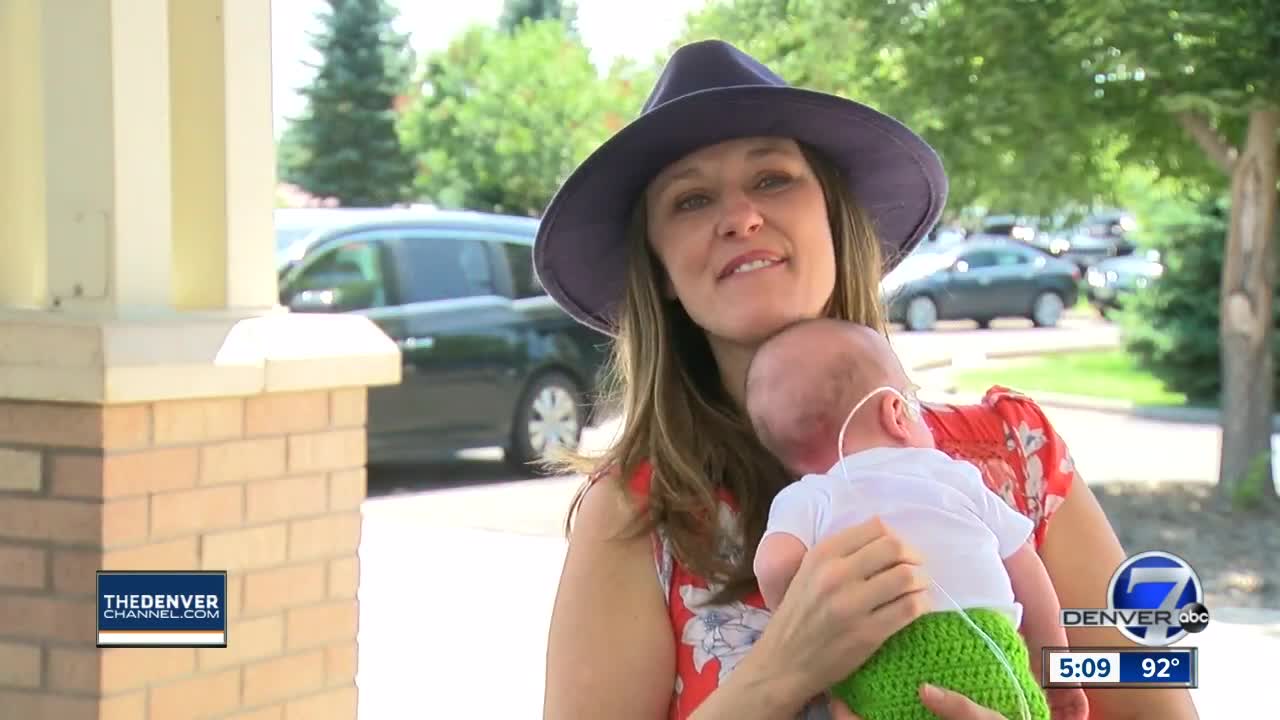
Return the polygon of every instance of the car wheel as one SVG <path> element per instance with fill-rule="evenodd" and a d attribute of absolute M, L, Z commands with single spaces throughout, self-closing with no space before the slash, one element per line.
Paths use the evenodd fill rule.
<path fill-rule="evenodd" d="M 1064 302 L 1061 296 L 1051 291 L 1045 291 L 1036 296 L 1033 302 L 1030 318 L 1037 327 L 1053 327 L 1057 325 L 1065 308 Z"/>
<path fill-rule="evenodd" d="M 906 307 L 904 325 L 909 331 L 925 331 L 933 329 L 938 319 L 938 311 L 936 303 L 929 297 L 921 295 L 911 299 Z"/>
<path fill-rule="evenodd" d="M 549 452 L 558 447 L 575 450 L 581 437 L 586 411 L 581 399 L 581 392 L 576 382 L 561 372 L 547 372 L 536 377 L 527 388 L 518 406 L 513 420 L 510 445 L 505 454 L 509 464 L 529 471 L 530 464 L 547 457 Z"/>
<path fill-rule="evenodd" d="M 975 320 L 975 321 L 979 329 L 989 329 L 993 320 L 990 318 L 979 318 Z"/>

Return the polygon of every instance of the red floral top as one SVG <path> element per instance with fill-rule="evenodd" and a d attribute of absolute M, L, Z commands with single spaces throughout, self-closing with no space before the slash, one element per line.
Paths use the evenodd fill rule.
<path fill-rule="evenodd" d="M 1041 410 L 1031 399 L 1001 387 L 993 387 L 976 406 L 937 405 L 925 406 L 925 418 L 934 435 L 938 448 L 952 457 L 969 461 L 980 469 L 989 487 L 1035 523 L 1034 540 L 1037 547 L 1042 543 L 1049 518 L 1064 499 L 1076 475 L 1069 452 Z M 688 717 L 738 664 L 763 631 L 770 614 L 758 592 L 730 605 L 712 606 L 705 604 L 716 588 L 686 569 L 674 558 L 660 530 L 653 536 L 658 579 L 666 598 L 677 646 L 677 673 L 669 717 L 676 720 Z M 719 517 L 728 538 L 720 552 L 733 554 L 742 553 L 742 543 L 733 541 L 736 525 L 733 499 L 723 494 Z M 647 494 L 652 469 L 644 465 L 631 479 L 631 490 L 642 500 Z"/>

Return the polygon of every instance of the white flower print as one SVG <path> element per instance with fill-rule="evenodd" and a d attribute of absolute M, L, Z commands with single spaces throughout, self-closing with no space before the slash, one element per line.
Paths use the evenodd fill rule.
<path fill-rule="evenodd" d="M 1049 517 L 1055 512 L 1064 500 L 1063 496 L 1053 495 L 1048 495 L 1045 499 L 1041 517 Z"/>
<path fill-rule="evenodd" d="M 1044 492 L 1044 477 L 1043 466 L 1039 455 L 1034 454 L 1027 456 L 1026 469 L 1026 479 L 1024 491 L 1027 504 L 1027 514 L 1033 520 L 1037 520 L 1039 516 L 1040 500 Z"/>
<path fill-rule="evenodd" d="M 770 615 L 767 610 L 752 607 L 740 602 L 719 606 L 707 605 L 714 591 L 683 584 L 679 590 L 684 603 L 695 615 L 683 627 L 682 642 L 693 649 L 694 670 L 701 672 L 708 661 L 719 660 L 718 682 L 722 682 L 747 653 L 761 635 Z"/>
<path fill-rule="evenodd" d="M 1075 467 L 1073 457 L 1068 453 L 1064 453 L 1060 460 L 1058 469 L 1060 473 L 1074 476 L 1075 472 Z"/>
<path fill-rule="evenodd" d="M 1030 456 L 1039 451 L 1046 444 L 1045 431 L 1041 428 L 1031 429 L 1025 421 L 1020 423 L 1017 429 L 1017 433 L 1019 441 L 1023 449 L 1024 454 Z"/>
<path fill-rule="evenodd" d="M 674 685 L 674 690 L 673 695 L 678 699 L 681 695 L 683 691 L 684 687 L 683 678 L 677 675 Z"/>

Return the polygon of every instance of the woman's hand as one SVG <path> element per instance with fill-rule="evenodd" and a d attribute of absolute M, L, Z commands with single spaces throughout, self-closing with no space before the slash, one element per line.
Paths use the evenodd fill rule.
<path fill-rule="evenodd" d="M 888 637 L 928 611 L 928 581 L 923 572 L 920 557 L 893 534 L 879 519 L 875 519 L 832 535 L 807 553 L 779 606 L 747 661 L 759 659 L 755 670 L 765 676 L 786 677 L 799 702 L 822 693 L 860 667 Z"/>
<path fill-rule="evenodd" d="M 923 685 L 919 693 L 922 704 L 940 720 L 1005 720 L 1004 716 L 997 712 L 980 706 L 959 693 L 929 685 Z M 831 720 L 861 720 L 858 716 L 852 713 L 843 702 L 833 698 L 831 702 Z"/>
<path fill-rule="evenodd" d="M 1005 720 L 1003 715 L 995 711 L 980 706 L 968 698 L 956 692 L 929 685 L 923 685 L 920 690 L 920 698 L 925 707 L 936 715 L 941 720 Z"/>

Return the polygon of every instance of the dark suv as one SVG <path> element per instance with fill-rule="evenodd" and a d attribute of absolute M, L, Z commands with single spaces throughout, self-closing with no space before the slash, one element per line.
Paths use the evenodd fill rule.
<path fill-rule="evenodd" d="M 460 449 L 500 445 L 511 463 L 523 466 L 556 444 L 576 445 L 590 414 L 590 404 L 609 339 L 575 322 L 548 298 L 534 278 L 531 255 L 537 220 L 468 212 L 391 210 L 384 213 L 359 213 L 343 223 L 317 229 L 295 246 L 294 259 L 281 271 L 281 302 L 296 312 L 356 312 L 367 316 L 400 345 L 404 375 L 400 385 L 371 388 L 369 396 L 369 462 L 382 463 L 433 459 Z"/>

